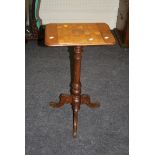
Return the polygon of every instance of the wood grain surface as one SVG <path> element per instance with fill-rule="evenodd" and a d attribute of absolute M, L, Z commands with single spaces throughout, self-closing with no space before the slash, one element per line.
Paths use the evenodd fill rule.
<path fill-rule="evenodd" d="M 111 45 L 115 44 L 115 39 L 112 34 L 108 25 L 104 23 L 81 23 L 73 24 L 69 23 L 66 23 L 62 24 L 47 24 L 45 28 L 45 44 L 48 46 L 79 46 L 98 45 Z"/>

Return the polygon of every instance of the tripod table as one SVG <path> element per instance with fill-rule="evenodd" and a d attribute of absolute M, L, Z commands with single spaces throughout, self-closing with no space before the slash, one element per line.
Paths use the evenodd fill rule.
<path fill-rule="evenodd" d="M 70 104 L 72 105 L 73 113 L 73 137 L 76 137 L 77 133 L 78 116 L 78 112 L 80 109 L 80 105 L 85 103 L 88 107 L 92 108 L 96 108 L 100 106 L 100 104 L 98 103 L 92 103 L 89 95 L 81 94 L 81 84 L 80 79 L 81 65 L 81 61 L 83 49 L 84 46 L 99 45 L 114 45 L 115 43 L 115 39 L 111 32 L 109 27 L 107 24 L 103 23 L 60 23 L 58 24 L 47 24 L 45 28 L 45 44 L 48 46 L 72 46 L 74 47 L 73 54 L 73 76 L 71 82 L 71 94 L 61 94 L 59 103 L 55 103 L 51 102 L 50 105 L 51 107 L 56 108 L 62 107 L 65 104 Z"/>

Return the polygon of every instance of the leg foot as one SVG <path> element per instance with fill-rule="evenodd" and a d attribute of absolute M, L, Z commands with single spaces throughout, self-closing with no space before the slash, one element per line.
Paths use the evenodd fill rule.
<path fill-rule="evenodd" d="M 90 96 L 88 95 L 83 94 L 82 96 L 81 94 L 81 104 L 85 104 L 89 107 L 92 108 L 96 108 L 100 107 L 100 103 L 91 103 L 90 98 Z"/>
<path fill-rule="evenodd" d="M 70 95 L 65 94 L 61 94 L 59 98 L 60 98 L 60 99 L 59 103 L 51 102 L 50 101 L 50 106 L 54 108 L 59 108 L 63 106 L 63 105 L 68 103 L 72 103 L 72 96 Z"/>
<path fill-rule="evenodd" d="M 77 137 L 77 133 L 78 119 L 78 109 L 77 108 L 73 108 L 73 137 L 76 138 Z"/>

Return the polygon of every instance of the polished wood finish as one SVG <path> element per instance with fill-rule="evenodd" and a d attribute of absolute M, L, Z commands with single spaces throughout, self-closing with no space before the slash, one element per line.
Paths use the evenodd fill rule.
<path fill-rule="evenodd" d="M 71 85 L 71 94 L 62 94 L 60 95 L 60 99 L 58 103 L 52 102 L 50 104 L 51 107 L 55 108 L 59 108 L 66 104 L 70 104 L 72 105 L 73 113 L 73 137 L 76 137 L 77 135 L 78 117 L 78 113 L 80 109 L 80 104 L 84 104 L 91 108 L 96 108 L 100 106 L 100 104 L 98 103 L 92 103 L 89 95 L 81 94 L 81 83 L 80 81 L 81 63 L 83 48 L 83 46 L 94 45 L 112 45 L 116 42 L 107 24 L 48 24 L 45 29 L 45 44 L 48 46 L 73 46 L 74 48 L 72 52 L 73 52 L 73 63 L 71 66 L 73 67 Z"/>
<path fill-rule="evenodd" d="M 104 23 L 93 23 L 78 23 L 76 24 L 50 24 L 46 25 L 45 32 L 45 44 L 48 46 L 79 46 L 98 45 L 111 45 L 115 44 L 115 40 L 112 34 L 108 25 Z"/>
<path fill-rule="evenodd" d="M 71 93 L 70 95 L 66 94 L 62 94 L 60 95 L 60 99 L 59 103 L 55 103 L 51 102 L 50 105 L 51 106 L 54 108 L 59 108 L 63 106 L 65 104 L 70 104 L 72 105 L 73 113 L 73 137 L 76 137 L 77 133 L 78 119 L 78 111 L 80 110 L 80 106 L 81 104 L 85 104 L 89 107 L 92 108 L 96 108 L 100 106 L 100 104 L 98 103 L 91 103 L 89 95 L 81 94 L 81 85 L 80 78 L 81 64 L 81 60 L 82 56 L 83 48 L 82 46 L 76 46 L 75 48 L 74 46 L 73 67 L 73 79 L 71 83 Z"/>

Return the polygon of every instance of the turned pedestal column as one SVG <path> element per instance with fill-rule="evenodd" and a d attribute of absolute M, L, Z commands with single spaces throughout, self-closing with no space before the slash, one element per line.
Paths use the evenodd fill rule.
<path fill-rule="evenodd" d="M 91 104 L 89 95 L 84 95 L 86 94 L 81 95 L 81 84 L 80 80 L 81 64 L 81 60 L 82 56 L 83 48 L 82 46 L 76 46 L 75 48 L 74 46 L 73 57 L 73 75 L 71 83 L 71 94 L 69 95 L 65 94 L 61 94 L 59 103 L 55 103 L 51 102 L 50 105 L 51 106 L 54 108 L 57 108 L 61 107 L 65 104 L 70 104 L 72 105 L 73 113 L 73 137 L 76 137 L 77 133 L 78 119 L 78 111 L 80 110 L 80 106 L 81 104 L 85 104 L 91 108 L 96 108 L 100 106 L 100 104 L 98 103 L 92 103 Z"/>

